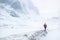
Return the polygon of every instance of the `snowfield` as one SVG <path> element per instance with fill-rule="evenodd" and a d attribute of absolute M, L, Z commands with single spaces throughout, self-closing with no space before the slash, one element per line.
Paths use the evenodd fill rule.
<path fill-rule="evenodd" d="M 60 40 L 60 9 L 59 4 L 60 4 L 59 0 L 58 1 L 56 0 L 49 0 L 43 1 L 45 0 L 0 0 L 0 40 Z M 44 31 L 44 29 L 43 25 L 46 21 L 47 27 L 47 31 Z"/>

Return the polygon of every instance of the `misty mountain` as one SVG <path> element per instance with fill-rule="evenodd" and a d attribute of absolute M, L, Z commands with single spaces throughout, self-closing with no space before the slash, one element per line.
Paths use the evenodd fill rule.
<path fill-rule="evenodd" d="M 14 17 L 18 17 L 16 16 L 20 17 L 20 16 L 24 18 L 27 18 L 33 16 L 31 17 L 36 16 L 39 14 L 37 8 L 33 5 L 32 1 L 27 0 L 23 1 L 24 0 L 0 0 L 0 8 L 4 10 L 11 16 Z M 2 8 L 2 7 L 3 7 L 4 8 Z M 6 14 L 6 16 L 7 16 L 7 15 Z"/>

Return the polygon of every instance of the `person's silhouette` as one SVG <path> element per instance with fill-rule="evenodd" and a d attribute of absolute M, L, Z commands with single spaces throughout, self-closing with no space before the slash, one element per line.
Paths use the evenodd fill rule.
<path fill-rule="evenodd" d="M 44 25 L 44 29 L 46 32 L 47 25 L 45 22 L 44 24 L 43 27 Z"/>

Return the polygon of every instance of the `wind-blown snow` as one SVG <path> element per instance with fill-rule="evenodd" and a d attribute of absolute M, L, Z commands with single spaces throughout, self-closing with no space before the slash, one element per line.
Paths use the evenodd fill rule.
<path fill-rule="evenodd" d="M 37 21 L 39 16 L 39 13 L 36 7 L 33 4 L 31 1 L 28 0 L 25 0 L 25 1 L 24 0 L 6 0 L 4 1 L 4 0 L 0 0 L 0 31 L 1 33 L 0 33 L 0 36 L 2 35 L 2 36 L 7 35 L 8 33 L 15 33 L 13 32 L 14 30 L 16 31 L 16 30 L 24 30 L 25 29 L 26 31 L 29 29 L 32 31 L 31 29 L 35 30 L 37 27 L 38 26 L 38 23 L 37 22 L 34 22 L 35 19 Z M 6 31 L 4 32 L 4 30 Z M 37 24 L 35 25 L 35 24 Z M 27 28 L 29 28 L 27 29 Z M 17 32 L 17 33 L 19 33 Z M 32 26 L 32 27 L 31 27 Z M 33 28 L 34 28 L 34 29 Z M 27 30 L 26 29 L 27 29 Z M 10 31 L 11 31 L 11 32 Z M 7 32 L 7 33 L 6 33 Z M 5 34 L 4 34 L 5 33 Z"/>
<path fill-rule="evenodd" d="M 60 7 L 59 7 L 59 2 L 58 2 L 59 0 L 57 1 L 57 0 L 51 0 L 51 1 L 49 1 L 47 0 L 47 1 L 44 1 L 44 0 L 0 0 L 0 38 L 3 38 L 13 34 L 19 34 L 19 33 L 23 33 L 24 34 L 25 32 L 28 32 L 29 35 L 30 32 L 32 32 L 32 33 L 35 32 L 36 30 L 41 30 L 42 29 L 43 30 L 43 25 L 46 22 L 48 27 L 47 27 L 47 30 L 50 30 L 50 31 L 56 29 L 60 28 L 59 26 L 60 26 L 60 12 L 59 11 L 60 9 L 59 9 Z M 49 36 L 49 33 L 47 37 Z M 45 33 L 42 33 L 45 34 Z M 4 39 L 1 39 L 4 40 Z M 32 32 L 32 31 L 34 31 Z M 40 31 L 39 31 L 40 32 Z M 53 32 L 52 32 L 53 33 Z M 26 36 L 26 35 L 25 35 Z M 36 37 L 37 38 L 37 37 Z M 33 40 L 33 39 L 32 39 Z M 48 40 L 48 39 L 47 40 Z"/>

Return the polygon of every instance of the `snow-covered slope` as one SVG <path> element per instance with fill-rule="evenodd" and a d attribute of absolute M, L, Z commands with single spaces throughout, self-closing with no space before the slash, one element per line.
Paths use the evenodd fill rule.
<path fill-rule="evenodd" d="M 1 40 L 41 40 L 41 38 L 43 38 L 47 35 L 47 31 L 41 30 L 40 31 L 28 32 L 29 33 L 19 34 L 15 34 L 8 36 L 1 38 L 0 39 Z"/>
<path fill-rule="evenodd" d="M 43 24 L 45 22 L 47 23 L 47 26 L 49 26 L 47 27 L 47 30 L 49 30 L 51 31 L 53 30 L 59 28 L 60 25 L 60 16 L 58 15 L 59 13 L 58 13 L 58 8 L 57 8 L 57 11 L 56 10 L 54 11 L 54 9 L 53 8 L 56 8 L 55 6 L 56 6 L 57 4 L 54 6 L 53 7 L 51 6 L 51 9 L 50 9 L 50 7 L 46 5 L 47 3 L 44 4 L 42 3 L 43 1 L 41 2 L 42 3 L 41 8 L 40 8 L 40 5 L 39 4 L 40 2 L 38 4 L 35 3 L 35 4 L 33 2 L 35 1 L 35 2 L 38 2 L 36 1 L 35 0 L 32 2 L 32 0 L 0 0 L 0 40 L 6 40 L 6 39 L 9 39 L 9 40 L 14 40 L 16 36 L 18 40 L 19 39 L 20 40 L 19 38 L 20 38 L 20 35 L 21 35 L 21 40 L 24 40 L 25 39 L 27 40 L 27 37 L 26 36 L 28 35 L 29 36 L 29 40 L 35 40 L 35 37 L 38 40 L 38 39 L 45 40 L 45 39 L 42 39 L 40 38 L 41 37 L 41 33 L 42 33 L 43 36 L 46 34 L 45 31 L 42 31 L 42 32 L 41 31 L 38 31 L 38 34 L 36 30 L 41 30 L 42 29 L 43 30 Z M 51 38 L 50 33 L 48 35 L 47 38 L 49 38 L 49 35 Z M 36 5 L 38 5 L 39 6 L 37 10 L 37 6 Z M 52 10 L 53 9 L 53 11 L 50 12 L 50 10 Z M 60 31 L 56 31 L 56 32 L 54 31 L 55 33 Z M 53 5 L 55 4 L 52 1 Z M 38 9 L 41 9 L 41 11 L 40 10 L 38 11 Z M 37 36 L 34 34 L 37 33 Z M 30 38 L 30 34 L 32 34 Z M 51 35 L 53 34 L 53 32 L 51 32 L 52 33 Z M 14 35 L 14 34 L 17 34 L 17 35 Z M 10 35 L 13 35 L 13 36 L 10 36 Z M 53 14 L 52 16 L 50 15 Z M 26 32 L 27 34 L 25 35 Z M 18 38 L 17 36 L 19 36 Z M 54 13 L 55 13 L 55 16 Z M 57 17 L 56 14 L 57 14 Z M 54 37 L 54 34 L 53 37 Z M 49 39 L 46 39 L 49 40 Z M 35 5 L 35 4 L 37 4 Z M 47 13 L 45 14 L 45 13 Z M 34 31 L 32 32 L 32 31 Z M 57 33 L 59 35 L 59 34 Z M 34 39 L 33 38 L 34 37 Z M 44 38 L 42 37 L 42 38 Z M 46 6 L 45 6 L 46 5 Z M 44 7 L 43 6 L 44 6 Z M 46 8 L 45 7 L 46 7 Z M 44 9 L 45 8 L 45 9 Z M 49 9 L 50 9 L 50 10 Z M 47 11 L 48 10 L 48 11 Z M 55 11 L 56 11 L 56 12 Z M 40 13 L 39 13 L 40 12 Z M 51 13 L 51 14 L 50 14 Z M 41 15 L 40 15 L 41 14 Z M 28 33 L 27 32 L 28 32 Z M 40 33 L 41 32 L 41 33 Z M 11 39 L 10 39 L 11 38 Z"/>
<path fill-rule="evenodd" d="M 33 5 L 32 1 L 29 0 L 0 0 L 0 37 L 6 36 L 10 34 L 13 34 L 13 33 L 19 33 L 24 31 L 27 31 L 28 30 L 28 31 L 33 31 L 31 29 L 35 30 L 36 28 L 40 28 L 36 26 L 40 26 L 38 25 L 37 21 L 39 19 L 39 13 L 36 7 Z M 35 20 L 36 22 L 34 22 Z M 27 29 L 27 28 L 29 28 Z M 6 32 L 8 32 L 6 33 Z M 34 29 L 33 28 L 34 28 Z M 29 29 L 29 30 L 28 29 Z M 17 32 L 18 31 L 18 32 Z"/>
<path fill-rule="evenodd" d="M 37 8 L 33 5 L 32 1 L 28 0 L 0 0 L 0 22 L 1 20 L 0 25 L 1 23 L 0 28 L 1 26 L 6 24 L 6 26 L 11 25 L 11 24 L 13 25 L 20 24 L 18 25 L 23 24 L 23 22 L 26 23 L 24 22 L 28 23 L 26 21 L 36 20 L 39 16 L 39 14 Z"/>

